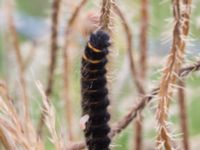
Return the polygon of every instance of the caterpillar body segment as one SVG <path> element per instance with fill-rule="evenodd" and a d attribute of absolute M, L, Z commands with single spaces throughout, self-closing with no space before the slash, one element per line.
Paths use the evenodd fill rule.
<path fill-rule="evenodd" d="M 101 30 L 91 35 L 89 41 L 86 46 L 82 59 L 81 76 L 81 86 L 82 100 L 81 104 L 82 108 L 82 115 L 89 115 L 89 119 L 86 123 L 86 127 L 84 130 L 84 134 L 86 139 L 86 143 L 89 150 L 109 150 L 110 139 L 107 134 L 110 132 L 110 128 L 108 122 L 110 119 L 110 115 L 107 110 L 109 104 L 107 84 L 106 73 L 106 65 L 108 61 L 106 57 L 108 53 L 108 47 L 110 46 L 108 34 Z"/>

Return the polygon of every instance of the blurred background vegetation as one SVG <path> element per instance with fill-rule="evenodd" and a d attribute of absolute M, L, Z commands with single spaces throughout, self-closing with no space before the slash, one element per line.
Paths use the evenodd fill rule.
<path fill-rule="evenodd" d="M 36 49 L 35 55 L 26 72 L 26 78 L 29 89 L 29 94 L 31 102 L 31 114 L 36 125 L 40 113 L 39 109 L 41 104 L 40 100 L 41 98 L 36 89 L 34 84 L 34 80 L 39 80 L 45 85 L 47 75 L 49 43 L 48 44 L 49 36 L 48 29 L 50 24 L 49 22 L 51 6 L 50 0 L 16 0 L 16 5 L 15 22 L 20 40 L 22 52 L 25 58 L 29 51 L 32 47 Z M 170 46 L 170 38 L 165 36 L 164 32 L 170 32 L 170 26 L 165 26 L 169 23 L 166 21 L 172 18 L 171 0 L 164 1 L 154 0 L 150 2 L 150 22 L 148 34 L 148 42 L 149 65 L 147 87 L 150 89 L 160 79 L 160 72 L 156 71 L 163 67 L 165 55 L 168 51 Z M 118 120 L 130 107 L 131 102 L 136 94 L 134 86 L 130 82 L 131 78 L 128 70 L 123 68 L 127 61 L 126 54 L 126 47 L 124 43 L 124 37 L 119 36 L 123 33 L 118 20 L 114 26 L 114 41 L 113 58 L 111 74 L 111 87 L 116 87 L 119 76 L 121 70 L 126 71 L 120 79 L 124 82 L 119 85 L 119 89 L 115 88 L 111 94 L 115 101 L 113 103 L 114 108 L 111 108 L 115 114 L 112 121 Z M 71 59 L 71 72 L 70 77 L 71 87 L 70 92 L 73 102 L 73 107 L 74 125 L 73 129 L 76 136 L 75 139 L 78 140 L 83 136 L 80 137 L 79 120 L 81 112 L 80 107 L 80 84 L 79 82 L 80 58 L 86 39 L 79 31 L 79 29 L 74 31 L 70 47 L 73 55 Z M 199 73 L 195 73 L 186 80 L 187 90 L 187 107 L 189 122 L 189 129 L 193 150 L 197 150 L 200 145 L 198 141 L 200 140 L 200 121 L 199 117 L 200 113 L 200 97 L 199 93 L 200 87 L 200 80 Z M 12 51 L 8 50 L 6 32 L 1 21 L 0 54 L 0 78 L 8 80 L 12 93 L 18 98 L 16 80 L 17 82 L 15 61 Z M 194 0 L 194 5 L 192 13 L 191 30 L 190 34 L 192 46 L 188 46 L 187 53 L 188 51 L 186 64 L 190 64 L 199 56 L 200 44 L 200 0 Z M 57 126 L 58 130 L 65 131 L 64 122 L 64 108 L 61 93 L 62 88 L 61 59 L 61 52 L 58 53 L 58 65 L 56 71 L 52 101 L 56 109 L 57 119 Z M 140 6 L 140 0 L 126 0 L 124 1 L 119 1 L 120 5 L 125 13 L 127 19 L 128 19 L 134 34 L 134 40 L 136 55 L 139 50 L 138 45 L 138 39 L 140 22 L 140 16 L 139 12 Z M 154 141 L 155 137 L 155 128 L 154 130 L 155 121 L 153 116 L 155 110 L 153 103 L 144 111 L 145 120 L 144 127 L 145 125 L 144 136 L 147 145 L 151 145 Z M 118 150 L 126 150 L 130 149 L 132 143 L 133 129 L 130 125 L 120 136 L 116 138 L 113 149 Z M 78 0 L 74 0 L 73 2 L 65 0 L 62 18 L 62 24 L 66 22 Z M 171 112 L 171 116 L 170 120 L 173 122 L 177 132 L 180 131 L 177 105 L 172 105 Z M 97 1 L 90 1 L 82 11 L 81 16 L 86 14 L 91 11 L 96 11 L 99 4 Z M 80 28 L 81 24 L 84 19 L 79 18 L 74 28 Z M 47 150 L 53 149 L 47 138 Z M 64 27 L 61 25 L 61 36 Z M 169 41 L 164 43 L 166 37 Z M 178 102 L 172 101 L 176 104 Z M 33 45 L 37 42 L 36 46 Z"/>

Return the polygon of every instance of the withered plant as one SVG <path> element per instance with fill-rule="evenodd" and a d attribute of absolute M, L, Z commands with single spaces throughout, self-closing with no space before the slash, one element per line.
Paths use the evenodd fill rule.
<path fill-rule="evenodd" d="M 143 126 L 146 118 L 142 114 L 145 108 L 149 109 L 148 105 L 151 101 L 156 104 L 155 116 L 156 126 L 156 137 L 153 149 L 162 150 L 162 149 L 169 150 L 180 149 L 189 150 L 191 145 L 188 140 L 190 140 L 188 123 L 186 93 L 187 85 L 185 77 L 200 70 L 200 60 L 184 68 L 187 40 L 189 33 L 191 19 L 192 0 L 172 0 L 173 20 L 173 31 L 171 36 L 172 40 L 171 46 L 166 63 L 163 69 L 161 78 L 158 84 L 155 88 L 148 90 L 149 87 L 147 83 L 150 79 L 148 74 L 150 58 L 148 55 L 149 43 L 149 38 L 148 34 L 151 22 L 150 17 L 150 10 L 151 2 L 148 0 L 140 0 L 140 24 L 138 40 L 139 54 L 137 56 L 137 49 L 134 43 L 136 37 L 134 33 L 137 29 L 135 24 L 132 25 L 122 7 L 114 0 L 102 0 L 98 16 L 96 16 L 98 24 L 96 28 L 89 29 L 83 43 L 86 45 L 84 50 L 82 43 L 80 46 L 84 51 L 74 48 L 77 52 L 78 56 L 78 62 L 81 67 L 79 72 L 80 82 L 78 82 L 81 90 L 72 89 L 73 85 L 70 77 L 74 75 L 73 64 L 76 60 L 71 59 L 70 50 L 70 44 L 73 34 L 77 33 L 76 29 L 76 25 L 83 26 L 80 18 L 82 10 L 86 11 L 83 7 L 87 5 L 88 0 L 81 0 L 73 9 L 64 25 L 64 34 L 59 34 L 61 10 L 61 6 L 65 4 L 63 0 L 53 0 L 51 7 L 52 13 L 51 18 L 49 47 L 48 50 L 50 63 L 48 64 L 46 88 L 43 87 L 39 80 L 34 81 L 34 87 L 37 87 L 40 96 L 42 100 L 41 114 L 37 128 L 31 117 L 32 100 L 27 91 L 30 91 L 26 78 L 26 69 L 30 67 L 30 60 L 35 60 L 37 45 L 34 45 L 26 60 L 23 56 L 21 45 L 14 19 L 14 9 L 13 0 L 7 1 L 6 16 L 11 45 L 16 58 L 16 64 L 19 78 L 22 97 L 15 97 L 11 94 L 8 83 L 3 79 L 0 82 L 0 141 L 6 150 L 16 150 L 20 149 L 29 150 L 44 150 L 47 137 L 49 137 L 53 148 L 57 150 L 79 150 L 83 149 L 96 150 L 104 150 L 115 149 L 115 138 L 129 126 L 134 120 L 134 131 L 132 128 L 131 149 L 140 150 L 144 149 L 145 145 L 143 134 L 145 131 Z M 127 55 L 128 65 L 132 84 L 131 91 L 135 95 L 131 98 L 130 109 L 116 121 L 112 120 L 113 113 L 110 110 L 110 102 L 118 101 L 118 99 L 111 100 L 112 89 L 108 88 L 107 73 L 110 68 L 106 66 L 111 60 L 107 56 L 116 50 L 111 51 L 110 45 L 114 45 L 113 30 L 116 26 L 111 27 L 111 23 L 115 25 L 117 19 L 119 20 L 124 34 L 125 44 L 125 51 L 122 52 Z M 66 131 L 60 130 L 57 126 L 56 112 L 53 105 L 53 98 L 56 69 L 60 70 L 58 64 L 60 58 L 61 60 L 61 75 L 62 89 L 58 89 L 58 94 L 62 93 L 63 105 L 65 121 L 65 127 Z M 171 104 L 175 94 L 175 90 L 177 90 L 177 103 L 179 107 L 179 113 L 180 125 L 182 136 L 181 142 L 175 139 L 170 125 L 169 112 Z M 82 111 L 79 117 L 80 121 L 80 128 L 82 136 L 77 135 L 77 124 L 75 116 L 75 112 Z M 81 96 L 78 109 L 74 106 L 77 102 L 73 96 L 72 91 Z M 58 56 L 60 50 L 61 52 L 61 57 Z M 55 102 L 60 104 L 57 98 Z M 62 42 L 59 41 L 61 36 Z M 82 135 L 86 139 L 83 140 Z M 46 127 L 47 131 L 43 129 Z"/>

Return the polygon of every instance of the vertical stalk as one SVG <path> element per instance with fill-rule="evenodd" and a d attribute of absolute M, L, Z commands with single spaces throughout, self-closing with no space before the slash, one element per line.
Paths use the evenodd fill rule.
<path fill-rule="evenodd" d="M 182 143 L 183 141 L 183 146 L 184 150 L 188 150 L 190 149 L 189 146 L 189 135 L 188 130 L 187 115 L 186 101 L 185 88 L 184 90 L 185 86 L 185 82 L 183 80 L 179 80 L 178 85 L 179 83 L 180 88 L 178 90 L 178 99 L 180 114 L 180 119 L 181 129 L 183 134 L 183 138 Z"/>
<path fill-rule="evenodd" d="M 57 57 L 56 54 L 57 56 L 58 46 L 58 40 L 57 42 L 58 34 L 58 30 L 59 14 L 61 0 L 53 0 L 52 7 L 52 12 L 53 10 L 51 18 L 52 25 L 51 28 L 51 34 L 50 45 L 51 43 L 50 50 L 51 54 L 50 55 L 50 61 L 49 72 L 48 81 L 47 85 L 46 94 L 48 97 L 51 96 L 52 92 L 53 84 L 53 78 L 56 66 Z"/>
<path fill-rule="evenodd" d="M 148 7 L 149 1 L 147 0 L 141 0 L 141 20 L 140 37 L 140 44 L 139 42 L 140 50 L 140 58 L 139 63 L 140 65 L 139 70 L 140 76 L 142 80 L 141 84 L 142 83 L 144 85 L 146 79 L 147 67 L 147 47 L 148 43 L 147 39 L 148 35 L 148 28 L 149 18 L 148 14 L 149 12 Z M 141 115 L 140 116 L 136 121 L 135 124 L 135 145 L 134 149 L 137 150 L 142 150 L 142 141 L 143 123 L 143 119 Z M 139 92 L 140 95 L 145 95 L 145 94 L 144 90 L 143 92 Z"/>
<path fill-rule="evenodd" d="M 58 43 L 58 29 L 59 19 L 59 15 L 61 0 L 53 0 L 52 7 L 52 12 L 53 10 L 51 17 L 51 28 L 50 49 L 50 63 L 48 76 L 47 87 L 45 93 L 48 98 L 50 97 L 52 93 L 53 83 L 54 82 L 53 79 L 56 66 L 57 59 Z M 44 124 L 44 116 L 43 112 L 42 112 L 38 125 L 38 127 L 37 132 L 39 136 L 43 133 L 42 132 Z"/>
<path fill-rule="evenodd" d="M 134 47 L 132 42 L 133 40 L 133 36 L 130 26 L 127 21 L 124 14 L 120 8 L 115 4 L 115 2 L 114 0 L 113 7 L 113 8 L 116 13 L 119 17 L 122 23 L 124 31 L 126 35 L 127 47 L 127 53 L 129 60 L 129 64 L 132 78 L 138 92 L 139 93 L 145 93 L 145 91 L 142 84 L 141 85 L 141 80 L 137 71 L 137 68 L 135 62 L 134 53 L 133 55 L 134 50 L 133 47 Z"/>
<path fill-rule="evenodd" d="M 65 42 L 63 48 L 63 61 L 64 59 L 63 66 L 63 77 L 64 85 L 63 92 L 65 107 L 65 112 L 66 122 L 68 129 L 68 138 L 71 142 L 72 141 L 74 137 L 73 132 L 73 115 L 72 110 L 73 106 L 72 103 L 72 99 L 71 99 L 69 91 L 70 91 L 70 82 L 69 77 L 71 72 L 70 67 L 70 62 L 68 54 L 68 48 L 71 32 L 70 32 L 72 27 L 75 22 L 77 17 L 78 17 L 79 13 L 84 6 L 86 4 L 87 0 L 81 0 L 81 1 L 77 6 L 72 13 L 72 14 L 68 22 L 67 23 L 65 30 Z"/>
<path fill-rule="evenodd" d="M 159 100 L 156 115 L 156 117 L 158 124 L 157 146 L 156 148 L 157 150 L 161 150 L 164 148 L 163 147 L 167 150 L 177 149 L 176 144 L 172 138 L 171 137 L 171 133 L 167 121 L 168 123 L 168 115 L 170 100 L 173 94 L 173 90 L 172 85 L 176 83 L 178 74 L 184 59 L 185 49 L 186 43 L 186 39 L 189 32 L 189 24 L 190 20 L 191 4 L 186 0 L 173 0 L 173 7 L 174 17 L 175 23 L 173 33 L 173 41 L 171 50 L 168 58 L 167 63 L 163 72 L 163 75 L 161 79 L 159 92 L 158 94 Z"/>
<path fill-rule="evenodd" d="M 140 59 L 139 61 L 141 66 L 140 69 L 140 74 L 142 79 L 145 80 L 147 71 L 147 56 L 148 42 L 148 38 L 147 40 L 148 34 L 149 17 L 149 14 L 148 16 L 149 10 L 148 6 L 149 4 L 149 0 L 141 0 L 141 23 L 140 27 L 141 25 L 140 32 L 140 44 L 139 42 L 140 50 Z"/>

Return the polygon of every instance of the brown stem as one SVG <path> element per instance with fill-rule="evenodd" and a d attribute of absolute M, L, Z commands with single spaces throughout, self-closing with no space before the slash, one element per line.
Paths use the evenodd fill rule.
<path fill-rule="evenodd" d="M 133 37 L 131 31 L 131 30 L 126 19 L 124 15 L 118 6 L 114 3 L 113 6 L 114 10 L 119 17 L 120 17 L 125 33 L 126 33 L 127 49 L 129 60 L 130 67 L 132 78 L 136 87 L 137 90 L 140 95 L 145 95 L 145 91 L 144 88 L 141 83 L 141 78 L 140 80 L 136 69 L 134 56 L 133 55 L 133 46 L 132 41 Z M 138 148 L 141 147 L 142 139 L 140 135 L 141 135 L 142 129 L 141 123 L 141 119 L 136 122 L 136 141 L 135 145 L 140 147 L 136 147 L 136 149 L 140 149 Z"/>
<path fill-rule="evenodd" d="M 77 6 L 73 12 L 66 26 L 65 33 L 65 43 L 63 49 L 63 57 L 64 61 L 63 66 L 63 75 L 64 87 L 63 91 L 65 106 L 66 123 L 68 128 L 68 137 L 71 142 L 73 139 L 73 128 L 72 120 L 73 116 L 72 109 L 72 101 L 69 92 L 70 87 L 70 83 L 69 76 L 71 71 L 70 68 L 70 62 L 68 56 L 68 47 L 71 33 L 70 32 L 73 25 L 75 21 L 79 14 L 79 13 L 85 4 L 86 4 L 87 0 L 82 0 Z"/>
<path fill-rule="evenodd" d="M 50 97 L 52 93 L 53 83 L 53 79 L 56 66 L 57 57 L 58 45 L 57 41 L 58 35 L 58 30 L 59 16 L 59 12 L 60 8 L 61 0 L 53 0 L 52 6 L 52 10 L 51 23 L 52 23 L 51 30 L 51 37 L 50 41 L 51 45 L 50 50 L 51 54 L 50 55 L 50 63 L 48 76 L 47 87 L 45 93 L 47 97 Z M 40 118 L 37 130 L 38 135 L 40 136 L 42 133 L 43 128 L 44 124 L 44 114 L 42 113 Z"/>
<path fill-rule="evenodd" d="M 149 1 L 147 0 L 142 0 L 141 3 L 141 20 L 140 37 L 140 45 L 139 43 L 140 49 L 140 60 L 139 60 L 141 68 L 140 66 L 140 74 L 142 79 L 145 79 L 146 78 L 147 66 L 147 47 L 148 43 L 147 39 L 148 33 L 149 15 L 148 16 L 149 11 L 148 9 Z"/>
<path fill-rule="evenodd" d="M 122 22 L 123 27 L 126 34 L 127 44 L 127 49 L 129 60 L 130 68 L 132 77 L 137 90 L 140 95 L 145 95 L 145 91 L 142 83 L 141 84 L 141 79 L 139 78 L 135 64 L 135 60 L 133 55 L 133 51 L 132 36 L 131 30 L 126 19 L 124 15 L 118 6 L 114 4 L 113 7 L 117 14 L 120 18 Z M 140 149 L 142 141 L 141 135 L 142 131 L 141 120 L 140 118 L 136 123 L 136 144 L 135 142 L 136 148 L 134 149 Z"/>
<path fill-rule="evenodd" d="M 51 50 L 50 59 L 50 63 L 49 72 L 48 81 L 47 85 L 46 94 L 48 97 L 51 96 L 52 92 L 53 82 L 54 70 L 55 72 L 57 58 L 56 56 L 58 48 L 57 37 L 58 39 L 58 29 L 59 13 L 61 0 L 53 0 L 52 6 L 52 10 L 53 12 L 51 18 L 52 16 L 51 21 L 52 21 L 51 32 L 51 39 L 50 44 L 51 42 L 50 52 Z"/>
<path fill-rule="evenodd" d="M 185 5 L 183 1 L 177 0 L 173 0 L 173 8 L 175 23 L 173 34 L 173 41 L 171 51 L 170 51 L 166 66 L 163 72 L 163 75 L 160 83 L 160 87 L 158 95 L 159 99 L 156 115 L 156 118 L 158 122 L 158 126 L 157 145 L 157 149 L 159 150 L 163 149 L 163 145 L 166 150 L 169 150 L 176 149 L 176 145 L 174 145 L 174 141 L 171 137 L 169 128 L 167 124 L 168 118 L 168 114 L 170 99 L 173 93 L 172 90 L 171 85 L 176 84 L 177 76 L 181 66 L 183 62 L 185 51 L 185 47 L 186 43 L 185 38 L 187 37 L 189 30 L 190 13 L 190 9 L 191 5 Z M 186 6 L 184 7 L 182 5 Z"/>
<path fill-rule="evenodd" d="M 144 85 L 146 79 L 147 65 L 147 44 L 148 20 L 149 19 L 148 12 L 148 0 L 142 0 L 141 3 L 141 21 L 140 38 L 140 44 L 139 42 L 140 50 L 140 58 L 139 62 L 140 66 L 139 68 L 140 76 L 142 80 L 142 85 Z M 142 142 L 143 142 L 142 138 L 143 126 L 142 127 L 143 120 L 142 116 L 138 118 L 135 123 L 135 145 L 134 149 L 137 150 L 142 150 Z M 139 93 L 142 94 L 146 94 L 144 93 Z"/>
<path fill-rule="evenodd" d="M 132 42 L 133 36 L 131 32 L 131 29 L 123 13 L 119 7 L 114 3 L 113 4 L 113 8 L 114 10 L 121 20 L 124 30 L 126 34 L 127 47 L 127 51 L 129 59 L 129 63 L 131 72 L 131 75 L 133 79 L 135 86 L 136 84 L 136 88 L 139 94 L 140 93 L 145 93 L 145 91 L 141 83 L 141 80 L 138 75 L 137 70 L 135 63 L 135 61 L 133 53 L 134 49 L 133 51 L 133 44 Z"/>
<path fill-rule="evenodd" d="M 179 80 L 178 85 L 181 87 L 178 90 L 178 99 L 180 114 L 181 128 L 183 135 L 183 146 L 184 150 L 188 150 L 190 149 L 189 146 L 189 136 L 188 131 L 187 116 L 186 100 L 185 91 L 185 82 L 183 80 Z"/>
<path fill-rule="evenodd" d="M 70 70 L 70 65 L 67 52 L 67 50 L 66 48 L 63 52 L 64 61 L 63 68 L 63 76 L 64 86 L 63 91 L 65 106 L 65 110 L 66 122 L 68 130 L 67 132 L 69 141 L 72 141 L 73 139 L 73 119 L 72 121 L 73 116 L 72 107 L 73 107 L 71 97 L 69 92 L 70 87 L 70 83 L 69 76 L 71 71 Z"/>

